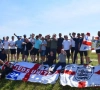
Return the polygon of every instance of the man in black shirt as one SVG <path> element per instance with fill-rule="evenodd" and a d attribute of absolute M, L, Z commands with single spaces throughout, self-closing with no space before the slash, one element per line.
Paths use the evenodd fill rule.
<path fill-rule="evenodd" d="M 64 39 L 63 37 L 62 39 L 62 35 L 63 34 L 59 33 L 59 37 L 57 43 L 57 53 L 60 54 L 61 52 L 62 47 L 62 43 Z"/>
<path fill-rule="evenodd" d="M 38 70 L 40 70 L 43 66 L 44 65 L 48 65 L 50 68 L 53 64 L 55 59 L 55 57 L 52 50 L 50 53 L 51 54 L 47 56 L 47 61 L 43 62 L 41 66 L 40 66 Z"/>
<path fill-rule="evenodd" d="M 7 60 L 7 56 L 4 49 L 3 48 L 0 54 L 0 63 L 1 65 L 5 63 L 4 62 Z"/>
<path fill-rule="evenodd" d="M 25 62 L 27 59 L 30 52 L 30 54 L 32 58 L 33 52 L 33 46 L 31 42 L 29 42 L 29 41 L 26 37 L 25 42 Z M 31 57 L 32 61 L 33 63 L 33 58 L 32 59 Z"/>

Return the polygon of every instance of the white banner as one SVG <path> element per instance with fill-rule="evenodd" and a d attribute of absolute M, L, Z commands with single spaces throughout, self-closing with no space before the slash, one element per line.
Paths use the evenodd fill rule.
<path fill-rule="evenodd" d="M 61 68 L 60 66 L 54 74 L 49 74 L 48 68 L 50 67 L 47 65 L 43 66 L 39 71 L 38 69 L 40 65 L 40 64 L 33 63 L 23 62 L 19 62 L 15 64 L 13 70 L 13 72 L 9 73 L 6 77 L 6 79 L 15 80 L 20 80 L 34 82 L 46 84 L 54 84 L 58 78 L 59 76 L 59 72 Z M 54 67 L 54 65 L 53 65 L 51 69 L 55 68 Z"/>
<path fill-rule="evenodd" d="M 65 86 L 68 85 L 72 87 L 77 87 L 81 88 L 88 87 L 100 86 L 100 79 L 99 81 L 100 75 L 100 65 L 94 67 L 92 66 L 79 65 L 71 64 L 69 65 L 67 65 L 64 71 L 64 73 L 61 73 L 60 76 L 60 81 L 61 85 Z"/>

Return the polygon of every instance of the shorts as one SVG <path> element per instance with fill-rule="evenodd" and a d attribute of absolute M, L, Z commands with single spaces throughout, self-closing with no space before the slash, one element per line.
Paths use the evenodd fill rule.
<path fill-rule="evenodd" d="M 35 55 L 39 56 L 39 49 L 34 48 L 34 55 Z"/>
<path fill-rule="evenodd" d="M 46 55 L 50 54 L 50 47 L 47 47 L 46 50 Z"/>
<path fill-rule="evenodd" d="M 10 49 L 11 53 L 12 54 L 16 54 L 16 49 Z"/>
<path fill-rule="evenodd" d="M 26 55 L 28 56 L 29 54 L 32 55 L 34 54 L 33 50 L 30 51 L 30 54 L 28 49 L 27 51 L 26 49 L 25 54 Z"/>
<path fill-rule="evenodd" d="M 49 67 L 53 65 L 54 64 L 47 61 L 42 63 L 44 64 L 42 65 L 49 65 Z"/>
<path fill-rule="evenodd" d="M 68 58 L 70 57 L 70 50 L 65 50 Z"/>
<path fill-rule="evenodd" d="M 10 49 L 5 49 L 5 53 L 8 54 L 10 54 Z"/>
<path fill-rule="evenodd" d="M 86 51 L 80 51 L 80 56 L 88 56 L 88 52 Z"/>
<path fill-rule="evenodd" d="M 100 54 L 100 49 L 97 49 L 96 52 L 98 54 Z"/>
<path fill-rule="evenodd" d="M 40 54 L 42 55 L 40 56 L 45 56 L 46 54 L 46 50 L 42 50 Z"/>
<path fill-rule="evenodd" d="M 72 47 L 71 49 L 71 53 L 74 53 L 75 51 L 75 47 Z"/>
<path fill-rule="evenodd" d="M 62 47 L 58 47 L 57 49 L 57 53 L 60 54 L 61 52 Z"/>
<path fill-rule="evenodd" d="M 17 54 L 21 53 L 22 55 L 22 49 L 21 48 L 17 48 Z"/>

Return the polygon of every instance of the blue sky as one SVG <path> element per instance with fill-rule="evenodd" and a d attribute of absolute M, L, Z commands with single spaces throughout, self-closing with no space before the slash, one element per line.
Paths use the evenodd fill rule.
<path fill-rule="evenodd" d="M 81 33 L 82 32 L 86 33 L 87 32 L 91 32 L 92 37 L 97 35 L 97 31 L 100 30 L 100 0 L 0 0 L 0 29 L 1 33 L 0 34 L 0 38 L 2 38 L 4 36 L 12 36 L 14 32 L 15 33 L 18 35 L 28 34 L 26 35 L 28 36 L 32 33 L 33 33 L 37 34 L 42 33 L 43 35 L 56 33 L 57 35 L 60 31 L 63 35 L 67 35 L 71 32 L 77 32 Z"/>

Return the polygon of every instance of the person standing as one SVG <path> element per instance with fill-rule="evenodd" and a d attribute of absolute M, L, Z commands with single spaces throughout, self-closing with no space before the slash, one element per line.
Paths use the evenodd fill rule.
<path fill-rule="evenodd" d="M 73 64 L 77 63 L 76 62 L 78 52 L 80 55 L 80 33 L 78 33 L 77 36 L 77 38 L 73 38 L 70 34 L 70 36 L 75 42 L 75 51 Z M 80 57 L 81 59 L 81 56 Z"/>
<path fill-rule="evenodd" d="M 63 42 L 62 43 L 63 49 L 65 50 L 68 60 L 68 65 L 69 63 L 70 55 L 71 43 L 68 39 L 68 36 L 66 35 L 63 37 L 65 38 Z"/>
<path fill-rule="evenodd" d="M 31 55 L 32 63 L 33 61 L 32 55 L 33 53 L 33 46 L 31 42 L 26 38 L 25 41 L 25 61 L 29 60 L 28 59 L 29 53 Z"/>
<path fill-rule="evenodd" d="M 47 35 L 46 42 L 47 40 L 46 52 L 46 57 L 50 54 L 50 50 L 51 42 L 50 35 Z"/>
<path fill-rule="evenodd" d="M 72 45 L 71 50 L 71 55 L 72 63 L 74 61 L 74 57 L 75 49 L 75 42 L 72 38 L 75 38 L 76 34 L 74 31 L 72 34 L 71 42 L 71 47 Z"/>
<path fill-rule="evenodd" d="M 40 48 L 41 58 L 42 62 L 45 61 L 46 49 L 47 43 L 44 37 L 42 37 L 41 50 Z"/>
<path fill-rule="evenodd" d="M 20 36 L 16 42 L 15 41 L 15 45 L 17 48 L 17 61 L 18 63 L 20 52 L 22 55 L 22 41 Z"/>
<path fill-rule="evenodd" d="M 9 38 L 7 35 L 6 39 L 3 44 L 4 45 L 4 49 L 7 55 L 7 60 L 9 61 L 10 54 L 10 50 L 9 43 L 10 45 Z"/>
<path fill-rule="evenodd" d="M 39 39 L 39 36 L 36 36 L 34 47 L 34 56 L 35 56 L 37 55 L 37 60 L 39 63 L 39 54 L 41 46 L 42 41 Z M 35 61 L 35 57 L 34 58 L 34 62 Z"/>
<path fill-rule="evenodd" d="M 59 36 L 57 44 L 57 50 L 58 56 L 61 52 L 62 47 L 62 43 L 64 39 L 65 38 L 63 38 L 61 33 L 59 33 Z"/>
<path fill-rule="evenodd" d="M 16 50 L 15 45 L 14 36 L 12 36 L 12 41 L 10 41 L 9 45 L 10 43 L 10 47 L 11 57 L 12 62 L 14 59 L 16 62 Z"/>
<path fill-rule="evenodd" d="M 55 59 L 55 64 L 56 62 L 56 58 L 57 46 L 57 40 L 56 35 L 55 33 L 52 37 L 51 42 L 51 46 L 50 47 L 51 51 L 53 51 Z"/>
<path fill-rule="evenodd" d="M 35 38 L 35 34 L 32 33 L 32 35 L 30 39 L 31 44 L 32 42 L 33 48 L 31 55 L 31 58 L 33 62 L 35 62 L 34 57 L 35 57 L 34 54 L 34 50 L 35 40 L 34 36 Z"/>

